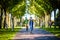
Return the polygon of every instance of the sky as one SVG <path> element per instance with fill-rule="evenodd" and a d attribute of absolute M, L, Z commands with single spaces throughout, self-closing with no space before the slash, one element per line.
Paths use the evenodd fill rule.
<path fill-rule="evenodd" d="M 54 11 L 51 12 L 52 16 L 51 14 L 51 20 L 54 20 Z M 57 14 L 59 10 L 57 8 L 56 13 Z"/>
<path fill-rule="evenodd" d="M 31 14 L 25 14 L 23 17 L 24 20 L 26 16 L 28 20 L 29 19 L 30 19 L 31 16 L 34 20 L 35 19 L 35 15 L 34 14 L 30 15 Z"/>

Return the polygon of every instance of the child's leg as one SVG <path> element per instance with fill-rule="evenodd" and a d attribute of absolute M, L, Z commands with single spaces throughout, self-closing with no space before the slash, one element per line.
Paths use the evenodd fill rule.
<path fill-rule="evenodd" d="M 28 31 L 28 26 L 26 24 L 26 31 Z"/>

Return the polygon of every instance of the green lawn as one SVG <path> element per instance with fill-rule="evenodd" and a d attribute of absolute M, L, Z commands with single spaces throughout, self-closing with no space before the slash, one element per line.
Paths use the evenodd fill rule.
<path fill-rule="evenodd" d="M 56 28 L 57 29 L 51 28 L 42 28 L 45 30 L 54 34 L 55 36 L 60 37 L 60 29 Z"/>
<path fill-rule="evenodd" d="M 14 28 L 14 31 L 11 30 L 11 28 L 6 29 L 8 30 L 4 29 L 0 29 L 0 40 L 8 40 L 12 39 L 15 35 L 21 28 Z"/>

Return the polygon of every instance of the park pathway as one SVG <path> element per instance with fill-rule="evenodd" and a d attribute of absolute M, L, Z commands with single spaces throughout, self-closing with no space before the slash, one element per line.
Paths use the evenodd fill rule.
<path fill-rule="evenodd" d="M 19 31 L 13 39 L 14 40 L 60 40 L 60 39 L 56 37 L 52 34 L 42 29 L 36 28 L 32 31 L 32 32 L 31 34 L 29 29 L 27 32 L 25 28 L 23 28 L 23 29 Z"/>

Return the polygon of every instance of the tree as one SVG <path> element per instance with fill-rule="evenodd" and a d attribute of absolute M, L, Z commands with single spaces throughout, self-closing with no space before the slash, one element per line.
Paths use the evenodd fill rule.
<path fill-rule="evenodd" d="M 15 17 L 19 18 L 25 14 L 25 2 L 23 0 L 22 2 L 18 4 L 14 7 L 11 9 L 12 19 L 13 22 L 12 23 L 13 26 L 11 27 L 14 28 L 14 17 Z"/>
<path fill-rule="evenodd" d="M 59 10 L 56 16 L 58 17 L 55 17 L 55 26 L 57 26 L 58 26 L 60 30 L 60 12 Z M 57 27 L 55 27 L 55 28 L 56 28 Z"/>
<path fill-rule="evenodd" d="M 9 0 L 11 1 L 7 0 L 0 0 L 0 4 L 2 8 L 3 9 L 4 9 L 5 18 L 4 19 L 4 29 L 6 26 L 6 16 L 8 10 L 9 12 L 11 8 L 12 9 L 14 6 L 24 0 Z"/>
<path fill-rule="evenodd" d="M 2 27 L 2 21 L 3 9 L 1 7 L 1 11 L 0 20 L 0 30 Z"/>
<path fill-rule="evenodd" d="M 35 15 L 40 14 L 41 16 L 42 14 L 40 14 L 39 12 L 43 11 L 45 16 L 45 20 L 46 18 L 49 17 L 50 13 L 52 10 L 51 4 L 49 3 L 49 0 L 33 0 L 33 1 L 31 1 L 31 8 L 33 4 L 33 12 L 36 13 L 35 10 L 37 10 L 38 11 L 38 13 Z M 47 21 L 45 21 L 45 24 L 48 24 L 48 21 L 50 18 Z M 41 11 L 38 11 L 40 9 Z M 37 9 L 34 8 L 37 8 Z M 35 5 L 37 5 L 35 6 Z M 37 6 L 37 7 L 36 6 Z M 32 11 L 31 11 L 32 12 Z"/>

